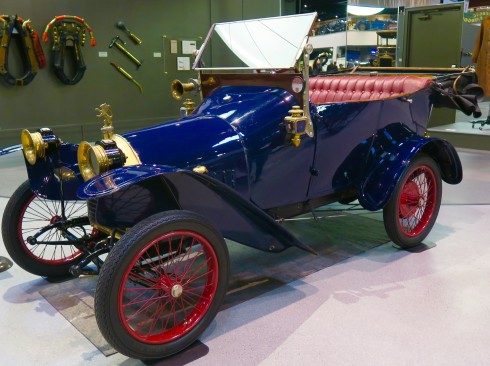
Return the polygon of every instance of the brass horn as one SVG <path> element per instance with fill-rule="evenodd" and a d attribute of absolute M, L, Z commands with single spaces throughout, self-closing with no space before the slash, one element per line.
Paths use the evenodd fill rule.
<path fill-rule="evenodd" d="M 197 80 L 191 79 L 190 78 L 188 83 L 183 83 L 179 80 L 173 80 L 171 84 L 171 93 L 173 98 L 178 100 L 182 99 L 184 93 L 193 91 L 198 89 L 198 84 Z"/>

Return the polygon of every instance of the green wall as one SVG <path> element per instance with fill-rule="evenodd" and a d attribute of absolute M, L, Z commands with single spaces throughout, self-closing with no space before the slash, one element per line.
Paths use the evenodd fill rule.
<path fill-rule="evenodd" d="M 83 18 L 93 29 L 98 45 L 94 48 L 90 47 L 88 40 L 82 51 L 87 67 L 84 77 L 78 84 L 70 86 L 62 84 L 49 68 L 41 70 L 29 85 L 22 87 L 12 87 L 0 81 L 0 149 L 18 143 L 21 128 L 33 129 L 40 127 L 51 127 L 59 137 L 66 141 L 78 142 L 82 139 L 93 140 L 100 138 L 101 122 L 96 118 L 94 108 L 105 102 L 112 106 L 114 125 L 117 133 L 162 122 L 176 117 L 181 104 L 171 98 L 169 90 L 171 81 L 176 78 L 184 81 L 197 75 L 192 71 L 176 71 L 176 56 L 182 56 L 180 43 L 182 39 L 198 40 L 198 47 L 206 35 L 211 24 L 215 22 L 272 16 L 289 13 L 292 6 L 290 0 L 185 0 L 181 1 L 161 0 L 103 0 L 76 0 L 1 0 L 0 10 L 1 14 L 17 14 L 22 18 L 31 20 L 31 24 L 37 33 L 42 34 L 47 23 L 57 15 L 75 15 Z M 108 47 L 114 35 L 119 35 L 126 43 L 125 47 L 144 64 L 139 69 L 117 49 Z M 141 45 L 135 46 L 124 33 L 114 26 L 118 20 L 124 21 L 128 28 L 144 41 Z M 114 61 L 132 75 L 144 87 L 144 94 L 140 93 L 135 85 L 121 75 L 109 63 Z M 178 40 L 178 54 L 170 54 L 170 39 Z M 42 44 L 49 64 L 50 58 L 49 44 Z M 99 52 L 107 52 L 108 57 L 100 57 Z M 162 57 L 154 57 L 155 53 L 160 53 Z"/>

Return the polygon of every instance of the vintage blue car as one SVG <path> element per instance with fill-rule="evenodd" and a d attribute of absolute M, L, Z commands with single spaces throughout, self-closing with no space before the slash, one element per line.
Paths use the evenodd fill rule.
<path fill-rule="evenodd" d="M 340 32 L 343 32 L 347 30 L 347 21 L 344 19 L 336 19 L 327 22 L 316 30 L 316 35 L 322 35 Z"/>
<path fill-rule="evenodd" d="M 380 19 L 376 18 L 372 20 L 364 19 L 358 20 L 354 26 L 354 29 L 361 31 L 372 30 L 397 30 L 397 21 L 393 19 Z"/>
<path fill-rule="evenodd" d="M 433 106 L 448 106 L 477 114 L 478 85 L 472 84 L 472 70 L 436 74 L 420 71 L 386 75 L 372 70 L 310 77 L 307 70 L 312 49 L 307 40 L 317 14 L 299 15 L 214 24 L 197 54 L 194 65 L 198 77 L 185 82 L 173 81 L 171 90 L 174 97 L 184 100 L 182 119 L 118 135 L 109 105 L 102 104 L 97 110 L 104 122 L 101 139 L 94 144 L 63 142 L 50 128 L 22 132 L 21 139 L 29 179 L 14 192 L 6 207 L 2 223 L 3 240 L 10 256 L 22 268 L 41 277 L 78 276 L 89 268 L 99 273 L 94 301 L 97 322 L 102 334 L 117 351 L 134 358 L 151 359 L 169 356 L 191 345 L 213 320 L 227 291 L 229 259 L 225 238 L 266 252 L 280 252 L 292 246 L 316 253 L 283 226 L 284 220 L 333 202 L 349 203 L 356 200 L 367 210 L 382 210 L 387 234 L 400 248 L 415 247 L 429 234 L 439 212 L 443 181 L 455 185 L 462 180 L 462 167 L 456 151 L 446 140 L 427 137 L 427 123 Z M 193 92 L 201 98 L 199 106 L 182 96 Z"/>

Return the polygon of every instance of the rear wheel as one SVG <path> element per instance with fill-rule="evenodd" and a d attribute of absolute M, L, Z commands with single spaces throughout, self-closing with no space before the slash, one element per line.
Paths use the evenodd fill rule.
<path fill-rule="evenodd" d="M 100 331 L 106 339 L 117 351 L 130 357 L 141 359 L 151 359 L 167 357 L 186 348 L 199 337 L 216 315 L 226 292 L 228 279 L 229 261 L 228 251 L 223 238 L 203 217 L 188 211 L 170 211 L 151 216 L 131 228 L 117 243 L 108 256 L 100 272 L 95 294 L 95 314 Z"/>
<path fill-rule="evenodd" d="M 37 196 L 31 191 L 28 180 L 18 187 L 8 202 L 2 220 L 2 235 L 5 246 L 12 260 L 25 270 L 36 275 L 50 277 L 56 277 L 68 275 L 70 266 L 79 262 L 84 254 L 74 246 L 68 243 L 68 237 L 79 238 L 90 233 L 91 229 L 90 225 L 80 225 L 69 227 L 56 226 L 57 223 L 75 218 L 87 216 L 87 210 L 85 201 L 65 201 L 65 218 L 62 217 L 61 202 L 45 199 Z M 28 244 L 28 238 L 36 234 L 36 243 Z"/>
<path fill-rule="evenodd" d="M 442 184 L 439 169 L 437 165 L 432 158 L 423 154 L 419 154 L 412 161 L 405 170 L 401 177 L 389 202 L 384 209 L 383 213 L 385 228 L 390 238 L 394 243 L 403 248 L 407 248 L 415 246 L 421 243 L 430 232 L 437 218 L 441 202 L 442 190 Z"/>

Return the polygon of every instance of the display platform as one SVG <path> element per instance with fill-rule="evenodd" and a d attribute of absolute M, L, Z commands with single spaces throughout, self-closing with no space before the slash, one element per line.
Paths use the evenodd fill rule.
<path fill-rule="evenodd" d="M 356 209 L 356 206 L 344 206 L 337 204 L 317 210 L 318 220 L 311 220 L 311 215 L 303 215 L 296 221 L 289 221 L 284 223 L 298 238 L 311 246 L 319 254 L 316 256 L 296 248 L 291 248 L 281 253 L 267 253 L 228 241 L 231 265 L 231 274 L 229 288 L 221 310 L 229 308 L 278 288 L 286 284 L 365 252 L 389 241 L 378 212 L 374 213 Z M 79 278 L 52 283 L 40 291 L 41 295 L 66 319 L 100 351 L 107 357 L 117 352 L 103 338 L 96 324 L 94 309 L 94 295 L 97 276 L 83 276 Z M 198 341 L 192 347 L 170 358 L 176 362 L 181 362 L 183 358 L 197 359 L 206 354 L 206 346 Z M 346 208 L 350 211 L 340 211 Z M 172 361 L 166 358 L 165 362 Z"/>
<path fill-rule="evenodd" d="M 482 127 L 481 121 L 485 121 L 490 112 L 490 102 L 483 102 L 479 104 L 482 114 L 481 118 L 475 118 L 472 116 L 468 116 L 459 111 L 456 110 L 455 123 L 442 124 L 428 129 L 430 136 L 443 138 L 449 141 L 456 147 L 483 150 L 490 150 L 490 125 L 485 123 Z"/>

